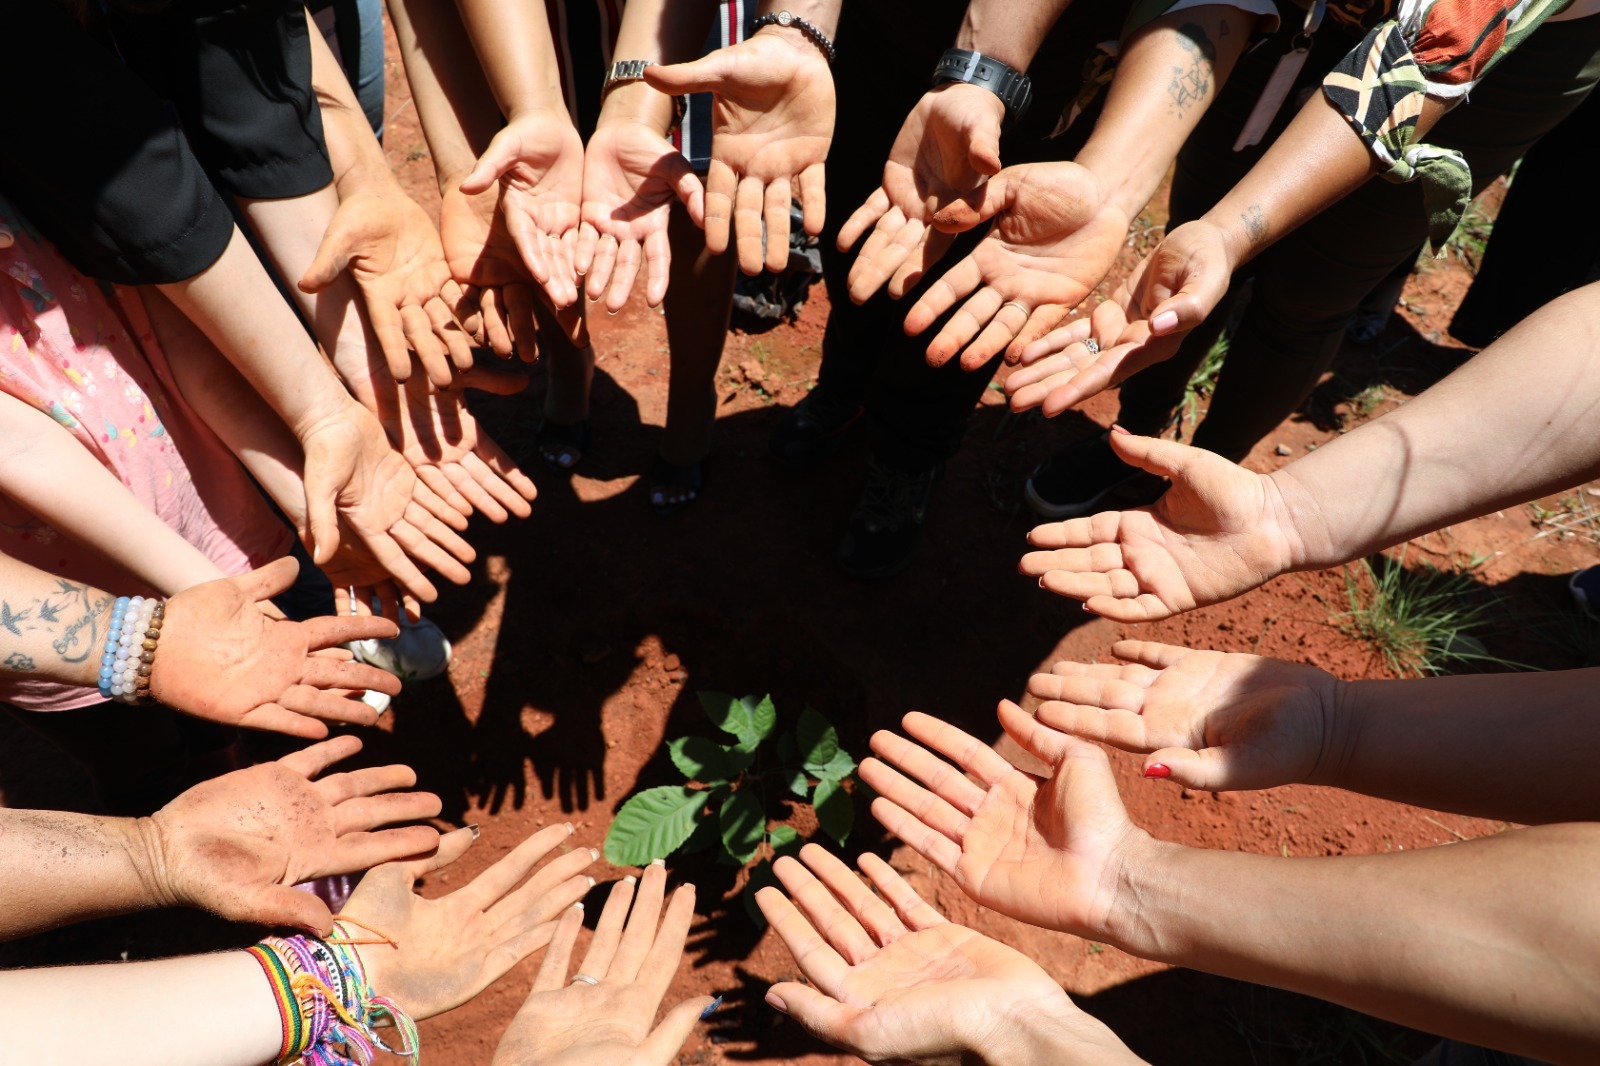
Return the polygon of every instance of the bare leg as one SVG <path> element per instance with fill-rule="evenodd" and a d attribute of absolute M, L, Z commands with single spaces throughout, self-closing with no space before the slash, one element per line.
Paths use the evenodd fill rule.
<path fill-rule="evenodd" d="M 714 256 L 706 251 L 703 234 L 682 210 L 673 209 L 669 232 L 672 250 L 672 264 L 665 306 L 670 353 L 670 374 L 667 418 L 661 446 L 661 457 L 674 466 L 688 466 L 705 457 L 710 449 L 716 406 L 714 379 L 723 351 L 731 313 L 735 258 L 731 255 Z"/>
<path fill-rule="evenodd" d="M 557 470 L 570 470 L 580 459 L 587 441 L 586 423 L 589 415 L 595 357 L 592 345 L 576 348 L 542 306 L 536 308 L 539 327 L 539 343 L 543 359 L 547 366 L 548 382 L 544 405 L 545 426 L 541 427 L 538 447 L 545 462 Z"/>

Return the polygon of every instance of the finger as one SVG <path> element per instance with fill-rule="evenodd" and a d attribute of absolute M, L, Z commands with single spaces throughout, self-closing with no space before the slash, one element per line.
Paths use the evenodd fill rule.
<path fill-rule="evenodd" d="M 941 365 L 959 353 L 978 333 L 1000 309 L 1002 298 L 997 291 L 986 286 L 976 292 L 958 308 L 929 345 L 928 358 L 931 365 Z M 939 292 L 947 283 L 954 292 L 977 276 L 963 271 L 959 264 L 931 287 L 929 293 Z M 909 335 L 914 328 L 918 334 L 924 327 L 915 315 L 916 307 L 907 317 L 906 328 Z"/>
<path fill-rule="evenodd" d="M 637 889 L 637 878 L 630 874 L 613 884 L 602 910 L 587 951 L 579 965 L 579 972 L 598 978 L 604 978 L 607 974 L 620 942 L 629 909 Z"/>
<path fill-rule="evenodd" d="M 762 217 L 764 201 L 764 188 L 761 180 L 748 176 L 739 179 L 735 196 L 733 217 L 734 233 L 740 269 L 747 275 L 754 276 L 762 272 L 765 259 L 763 244 Z"/>
<path fill-rule="evenodd" d="M 475 475 L 473 471 L 467 469 L 463 461 L 446 463 L 438 469 L 462 496 L 466 498 L 476 512 L 495 524 L 502 524 L 508 519 L 508 513 Z"/>
<path fill-rule="evenodd" d="M 230 579 L 239 591 L 254 602 L 269 600 L 284 592 L 294 584 L 299 572 L 299 562 L 291 556 L 285 556 L 246 573 Z"/>
<path fill-rule="evenodd" d="M 415 771 L 410 767 L 400 764 L 368 768 L 326 776 L 312 786 L 322 800 L 332 807 L 351 799 L 393 790 L 412 788 L 417 782 Z"/>
<path fill-rule="evenodd" d="M 587 848 L 574 848 L 538 868 L 526 882 L 488 909 L 486 913 L 505 937 L 514 936 L 522 931 L 555 918 L 571 903 L 582 898 L 594 884 L 594 878 L 584 873 L 599 857 L 598 850 Z"/>
<path fill-rule="evenodd" d="M 456 584 L 463 585 L 469 583 L 471 576 L 467 568 L 449 555 L 433 540 L 425 536 L 407 522 L 396 523 L 392 531 L 395 542 L 403 548 L 407 554 L 433 569 L 443 577 Z"/>
<path fill-rule="evenodd" d="M 283 734 L 313 740 L 320 740 L 328 735 L 328 727 L 317 718 L 307 716 L 285 708 L 278 704 L 269 702 L 257 706 L 244 714 L 239 720 L 239 725 L 245 728 Z"/>
<path fill-rule="evenodd" d="M 805 976 L 817 987 L 830 994 L 838 994 L 850 969 L 843 957 L 817 932 L 798 908 L 777 888 L 765 887 L 757 892 L 758 906 Z"/>
<path fill-rule="evenodd" d="M 660 926 L 640 968 L 637 983 L 642 986 L 651 1001 L 657 1003 L 665 996 L 680 967 L 683 952 L 694 913 L 696 890 L 694 884 L 684 884 L 675 890 L 668 904 Z"/>
<path fill-rule="evenodd" d="M 801 863 L 788 856 L 781 856 L 774 863 L 773 870 L 785 891 L 805 915 L 809 923 L 848 964 L 860 965 L 878 952 L 878 944 L 857 919 L 843 907 L 833 893 Z"/>
<path fill-rule="evenodd" d="M 1010 345 L 1028 321 L 1029 313 L 1016 303 L 1008 301 L 1002 304 L 975 340 L 961 352 L 961 365 L 964 370 L 977 370 Z"/>
<path fill-rule="evenodd" d="M 644 80 L 653 87 L 670 95 L 681 95 L 707 92 L 716 93 L 726 89 L 725 82 L 733 75 L 735 59 L 721 49 L 695 61 L 664 65 L 653 65 L 645 68 Z"/>
<path fill-rule="evenodd" d="M 1183 479 L 1196 464 L 1204 461 L 1215 454 L 1187 445 L 1154 437 L 1139 436 L 1114 426 L 1109 439 L 1113 449 L 1124 462 L 1160 476 L 1175 480 Z"/>
<path fill-rule="evenodd" d="M 421 505 L 429 515 L 459 531 L 467 530 L 469 523 L 470 506 L 460 500 L 461 507 L 448 502 L 421 476 L 421 470 L 414 467 L 419 476 L 413 486 L 412 495 L 414 503 Z M 408 507 L 406 514 L 409 519 L 415 512 L 415 507 Z"/>
<path fill-rule="evenodd" d="M 882 216 L 891 209 L 891 201 L 886 191 L 880 186 L 870 195 L 866 201 L 851 214 L 841 228 L 837 240 L 837 246 L 840 251 L 848 251 L 870 227 L 874 227 Z"/>
<path fill-rule="evenodd" d="M 454 376 L 453 364 L 449 360 L 449 350 L 439 337 L 435 335 L 432 321 L 421 306 L 412 305 L 400 308 L 400 315 L 408 345 L 413 350 L 435 388 L 446 389 L 452 384 Z"/>
<path fill-rule="evenodd" d="M 675 152 L 664 157 L 665 172 L 662 176 L 672 187 L 677 198 L 681 202 L 696 226 L 703 227 L 705 216 L 705 188 L 699 176 L 681 153 Z"/>
<path fill-rule="evenodd" d="M 413 465 L 418 480 L 441 499 L 447 509 L 444 514 L 451 512 L 461 515 L 471 515 L 473 511 L 472 503 L 465 497 L 461 495 L 439 465 L 431 462 L 424 462 Z M 436 444 L 430 449 L 436 457 L 441 453 Z"/>
<path fill-rule="evenodd" d="M 826 849 L 814 844 L 806 844 L 798 855 L 806 866 L 872 938 L 877 944 L 886 945 L 909 931 L 894 911 L 859 878 L 848 866 Z"/>
<path fill-rule="evenodd" d="M 1056 549 L 1072 547 L 1085 547 L 1101 542 L 1114 542 L 1118 529 L 1119 517 L 1117 512 L 1102 512 L 1096 515 L 1057 522 L 1043 523 L 1032 528 L 1027 536 L 1029 545 L 1042 549 Z M 1029 553 L 1040 556 L 1045 553 Z M 1034 573 L 1030 570 L 1023 572 Z"/>
<path fill-rule="evenodd" d="M 915 931 L 945 923 L 947 919 L 936 909 L 921 898 L 907 881 L 883 859 L 873 853 L 863 853 L 856 861 L 881 896 L 893 910 L 904 928 Z"/>
<path fill-rule="evenodd" d="M 373 832 L 359 832 L 343 835 L 337 840 L 329 868 L 318 871 L 317 877 L 368 870 L 383 864 L 432 853 L 440 846 L 441 835 L 430 826 L 406 826 Z"/>
<path fill-rule="evenodd" d="M 300 290 L 308 294 L 315 294 L 330 286 L 347 268 L 352 254 L 343 226 L 330 226 L 323 236 L 312 262 L 298 283 Z"/>
<path fill-rule="evenodd" d="M 857 303 L 863 303 L 900 271 L 901 266 L 924 245 L 928 230 L 920 220 L 904 218 L 896 209 L 885 216 L 886 223 L 895 227 L 891 233 L 884 227 L 874 230 L 852 268 L 848 280 L 851 299 Z M 879 240 L 879 233 L 885 233 L 887 239 Z"/>
<path fill-rule="evenodd" d="M 437 816 L 442 809 L 442 800 L 435 794 L 419 792 L 406 792 L 356 797 L 340 804 L 333 810 L 335 830 L 339 835 L 368 831 L 378 826 L 399 822 L 416 821 Z"/>
<path fill-rule="evenodd" d="M 1034 310 L 1017 334 L 1005 350 L 1005 360 L 1008 365 L 1018 365 L 1022 352 L 1038 338 L 1051 331 L 1063 316 L 1063 308 L 1059 305 L 1051 305 L 1047 304 Z"/>
<path fill-rule="evenodd" d="M 548 853 L 568 839 L 574 831 L 568 823 L 548 827 L 529 837 L 509 853 L 456 893 L 463 903 L 481 911 L 486 910 L 513 889 Z"/>
<path fill-rule="evenodd" d="M 898 299 L 920 284 L 926 272 L 941 260 L 953 241 L 952 236 L 927 227 L 920 245 L 895 271 L 887 286 L 887 290 L 891 297 Z"/>
<path fill-rule="evenodd" d="M 637 1061 L 641 1063 L 672 1063 L 678 1061 L 679 1052 L 703 1014 L 716 1000 L 709 996 L 700 996 L 685 1001 L 675 1006 L 641 1044 Z"/>
<path fill-rule="evenodd" d="M 1074 741 L 1069 735 L 1046 727 L 1009 701 L 1001 701 L 997 713 L 1001 726 L 1025 751 L 1052 767 L 1058 767 L 1067 756 Z"/>
<path fill-rule="evenodd" d="M 665 230 L 656 230 L 647 236 L 643 244 L 647 278 L 645 291 L 647 304 L 653 308 L 660 308 L 669 284 L 671 260 L 670 240 Z"/>
<path fill-rule="evenodd" d="M 277 707 L 295 714 L 332 722 L 356 725 L 371 725 L 377 722 L 377 711 L 365 702 L 348 694 L 366 687 L 325 690 L 303 685 L 294 685 L 283 691 L 275 702 Z M 397 695 L 400 687 L 392 682 L 399 680 L 390 675 L 389 680 L 369 686 L 375 691 L 393 690 L 385 694 Z"/>
<path fill-rule="evenodd" d="M 804 984 L 797 982 L 782 982 L 771 987 L 765 998 L 768 1004 L 792 1018 L 805 1030 L 822 1041 L 866 1057 L 872 1055 L 873 1049 L 856 1046 L 848 1041 L 844 1035 L 853 1031 L 861 1011 Z"/>
<path fill-rule="evenodd" d="M 666 874 L 664 864 L 653 863 L 646 868 L 638 886 L 628 921 L 605 977 L 608 982 L 631 983 L 637 978 L 640 968 L 656 937 L 665 895 Z"/>
<path fill-rule="evenodd" d="M 511 513 L 525 518 L 532 512 L 528 501 L 475 453 L 468 453 L 456 467 L 462 477 L 471 479 L 475 486 L 488 497 L 479 510 L 493 521 L 504 522 Z"/>
<path fill-rule="evenodd" d="M 303 748 L 277 760 L 279 765 L 309 780 L 315 777 L 330 766 L 360 751 L 363 743 L 355 736 L 345 735 Z"/>
<path fill-rule="evenodd" d="M 537 326 L 534 309 L 541 296 L 532 287 L 519 285 L 506 287 L 503 291 L 505 306 L 516 351 L 523 362 L 534 363 L 538 359 Z M 580 304 L 564 308 L 555 308 L 555 319 L 576 347 L 582 348 L 587 346 L 585 318 Z M 576 302 L 576 288 L 572 299 Z"/>
<path fill-rule="evenodd" d="M 393 676 L 372 666 L 354 661 L 339 661 L 309 656 L 302 664 L 300 684 L 314 689 L 329 690 L 343 689 L 349 691 L 372 689 L 394 695 L 399 691 L 389 691 Z"/>
<path fill-rule="evenodd" d="M 1126 568 L 1121 543 L 1101 542 L 1085 548 L 1068 548 L 1026 553 L 1028 572 L 1041 575 L 1048 572 L 1059 572 L 1107 575 Z"/>
<path fill-rule="evenodd" d="M 1051 729 L 1084 739 L 1111 744 L 1123 750 L 1141 752 L 1150 750 L 1145 719 L 1138 713 L 1127 710 L 1102 708 L 1059 701 L 1045 701 L 1036 708 L 1033 715 L 1036 721 Z"/>
<path fill-rule="evenodd" d="M 825 164 L 818 163 L 810 166 L 801 172 L 798 183 L 803 215 L 803 226 L 807 234 L 814 237 L 822 233 L 826 219 L 826 199 Z"/>
<path fill-rule="evenodd" d="M 383 534 L 363 537 L 363 542 L 375 560 L 403 590 L 424 602 L 433 602 L 437 597 L 437 591 L 390 535 Z"/>
<path fill-rule="evenodd" d="M 423 502 L 427 496 L 437 496 L 419 485 L 415 491 L 413 503 L 407 507 L 403 521 L 396 526 L 409 525 L 431 541 L 450 553 L 452 557 L 464 563 L 470 563 L 476 559 L 475 549 L 459 535 L 456 529 L 442 520 L 433 507 L 424 506 Z"/>
<path fill-rule="evenodd" d="M 586 276 L 590 272 L 599 239 L 599 232 L 592 223 L 583 220 L 579 226 L 574 251 L 574 269 L 579 276 Z"/>
<path fill-rule="evenodd" d="M 515 349 L 513 339 L 507 325 L 501 294 L 499 288 L 487 288 L 482 291 L 480 298 L 480 313 L 487 343 L 496 354 L 504 358 L 512 355 Z"/>
<path fill-rule="evenodd" d="M 977 738 L 935 717 L 919 712 L 911 712 L 903 717 L 902 723 L 908 734 L 949 758 L 965 771 L 972 774 L 985 784 L 992 787 L 1016 772 L 1014 767 L 988 745 Z"/>
<path fill-rule="evenodd" d="M 514 370 L 503 370 L 474 366 L 458 375 L 456 385 L 462 389 L 472 389 L 499 396 L 519 395 L 531 385 L 531 379 L 527 374 Z M 483 438 L 481 427 L 478 437 Z"/>
<path fill-rule="evenodd" d="M 872 801 L 870 809 L 874 817 L 890 832 L 946 873 L 954 876 L 961 853 L 960 846 L 948 836 L 939 832 L 893 801 L 881 795 Z"/>
<path fill-rule="evenodd" d="M 595 252 L 585 286 L 585 294 L 590 301 L 597 301 L 603 297 L 611 280 L 618 253 L 618 240 L 609 234 L 602 234 L 597 242 Z"/>
<path fill-rule="evenodd" d="M 312 893 L 301 891 L 291 886 L 276 884 L 261 884 L 242 889 L 235 905 L 226 909 L 222 916 L 231 920 L 261 925 L 302 929 L 314 936 L 325 937 L 333 931 L 333 917 L 326 903 Z"/>
<path fill-rule="evenodd" d="M 463 373 L 471 370 L 474 364 L 471 340 L 443 298 L 435 297 L 428 300 L 423 306 L 435 336 L 443 342 L 448 352 L 451 363 L 457 371 Z"/>
<path fill-rule="evenodd" d="M 399 309 L 375 301 L 369 302 L 368 310 L 373 332 L 384 358 L 390 374 L 396 382 L 404 383 L 409 381 L 412 371 L 412 363 L 409 344 L 406 337 L 403 316 Z"/>
<path fill-rule="evenodd" d="M 609 313 L 617 313 L 625 306 L 639 272 L 642 255 L 641 244 L 635 240 L 627 240 L 619 246 L 614 274 L 611 284 L 606 294 L 606 307 Z"/>
<path fill-rule="evenodd" d="M 432 854 L 419 857 L 404 864 L 403 869 L 408 881 L 413 883 L 430 873 L 446 867 L 464 854 L 478 837 L 477 827 L 468 826 L 440 835 L 437 847 Z"/>
<path fill-rule="evenodd" d="M 722 254 L 728 250 L 730 226 L 733 219 L 735 198 L 738 182 L 736 174 L 725 162 L 713 158 L 708 167 L 705 198 L 704 228 L 707 250 L 714 254 Z"/>
<path fill-rule="evenodd" d="M 491 488 L 504 507 L 521 517 L 526 517 L 532 513 L 528 503 L 537 497 L 536 485 L 505 451 L 492 439 L 480 430 L 478 444 L 473 457 L 485 466 L 499 482 L 508 486 L 520 499 L 520 503 Z"/>
<path fill-rule="evenodd" d="M 485 151 L 459 186 L 460 191 L 470 196 L 487 191 L 517 160 L 520 154 L 520 137 L 508 129 L 504 129 L 495 135 Z"/>
<path fill-rule="evenodd" d="M 790 182 L 786 179 L 777 179 L 768 184 L 764 192 L 763 211 L 765 246 L 765 267 L 770 273 L 781 273 L 788 264 L 790 217 L 792 199 Z"/>
<path fill-rule="evenodd" d="M 912 813 L 920 823 L 956 842 L 963 840 L 972 820 L 937 795 L 919 786 L 909 778 L 879 760 L 870 758 L 863 761 L 858 771 L 860 777 L 879 794 Z"/>
<path fill-rule="evenodd" d="M 1208 747 L 1197 750 L 1180 747 L 1169 747 L 1156 750 L 1147 757 L 1143 766 L 1143 776 L 1158 779 L 1164 777 L 1181 786 L 1198 791 L 1226 791 L 1247 786 L 1245 782 L 1236 780 L 1230 764 L 1231 756 L 1227 747 Z M 1263 784 L 1284 784 L 1286 779 L 1270 782 L 1252 782 L 1257 787 Z M 1163 774 L 1159 767 L 1165 767 L 1167 772 Z"/>
<path fill-rule="evenodd" d="M 1154 671 L 1160 671 L 1177 664 L 1192 653 L 1188 648 L 1149 641 L 1123 640 L 1115 643 L 1111 649 L 1113 655 L 1125 661 L 1142 665 Z"/>
<path fill-rule="evenodd" d="M 1030 693 L 1050 701 L 1105 710 L 1120 710 L 1136 713 L 1142 710 L 1146 688 L 1133 681 L 1118 677 L 1090 676 L 1066 676 L 1053 674 L 1035 675 L 1028 685 Z"/>
<path fill-rule="evenodd" d="M 919 781 L 931 791 L 963 814 L 969 816 L 974 813 L 984 800 L 985 790 L 972 782 L 958 769 L 919 746 L 893 733 L 885 731 L 875 735 L 870 742 L 873 750 L 904 772 Z"/>
<path fill-rule="evenodd" d="M 1089 318 L 1078 318 L 1049 332 L 1026 345 L 1020 354 L 1020 363 L 1026 367 L 1071 345 L 1080 344 L 1090 336 L 1091 324 Z"/>
<path fill-rule="evenodd" d="M 305 639 L 308 649 L 313 651 L 338 649 L 338 646 L 358 640 L 371 639 L 391 639 L 398 636 L 399 630 L 395 624 L 385 619 L 371 616 L 354 616 L 345 614 L 314 617 L 298 624 Z"/>
<path fill-rule="evenodd" d="M 572 951 L 583 922 L 583 907 L 581 903 L 575 903 L 564 913 L 553 934 L 530 991 L 530 996 L 539 992 L 554 991 L 566 986 Z"/>

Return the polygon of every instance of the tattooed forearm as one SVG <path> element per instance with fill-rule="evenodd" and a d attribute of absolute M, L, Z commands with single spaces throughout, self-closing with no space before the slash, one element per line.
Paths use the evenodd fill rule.
<path fill-rule="evenodd" d="M 1252 247 L 1261 243 L 1267 236 L 1269 225 L 1269 221 L 1259 204 L 1252 204 L 1240 215 L 1249 243 Z"/>
<path fill-rule="evenodd" d="M 76 684 L 91 684 L 98 669 L 98 655 L 105 636 L 107 620 L 116 598 L 90 586 L 53 576 L 0 554 L 0 676 L 13 673 Z"/>
<path fill-rule="evenodd" d="M 84 661 L 99 648 L 100 640 L 99 620 L 104 611 L 113 605 L 114 600 L 107 595 L 91 603 L 87 588 L 83 592 L 84 613 L 68 625 L 60 637 L 51 644 L 53 648 L 65 663 L 79 663 Z"/>
<path fill-rule="evenodd" d="M 30 657 L 20 652 L 13 652 L 5 658 L 4 665 L 11 670 L 19 672 L 32 672 L 36 666 L 35 661 Z"/>
<path fill-rule="evenodd" d="M 1188 23 L 1178 29 L 1177 41 L 1186 54 L 1186 61 L 1173 66 L 1168 91 L 1176 114 L 1181 117 L 1194 105 L 1203 102 L 1209 96 L 1213 79 L 1216 48 L 1206 31 L 1196 24 Z"/>

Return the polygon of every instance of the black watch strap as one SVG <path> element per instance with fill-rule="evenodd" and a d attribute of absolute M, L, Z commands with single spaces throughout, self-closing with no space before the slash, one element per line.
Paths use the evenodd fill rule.
<path fill-rule="evenodd" d="M 960 82 L 985 88 L 997 95 L 1005 105 L 1007 126 L 1013 125 L 1026 114 L 1032 98 L 1032 84 L 1028 75 L 999 60 L 975 51 L 951 47 L 943 53 L 933 72 L 932 85 L 936 86 L 950 82 Z"/>

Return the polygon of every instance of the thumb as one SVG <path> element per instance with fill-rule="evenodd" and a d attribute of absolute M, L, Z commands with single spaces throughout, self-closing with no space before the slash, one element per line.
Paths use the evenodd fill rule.
<path fill-rule="evenodd" d="M 238 588 L 254 602 L 266 601 L 290 588 L 298 576 L 299 562 L 291 556 L 285 556 L 233 579 Z"/>
<path fill-rule="evenodd" d="M 302 481 L 306 500 L 306 521 L 310 538 L 309 548 L 314 562 L 320 566 L 327 563 L 335 554 L 339 540 L 337 520 L 336 488 L 321 471 L 320 467 L 307 462 Z"/>
<path fill-rule="evenodd" d="M 502 129 L 492 140 L 473 168 L 461 182 L 458 188 L 463 193 L 472 195 L 486 191 L 516 162 L 520 155 L 520 137 L 508 129 Z"/>
<path fill-rule="evenodd" d="M 674 190 L 675 194 L 686 209 L 696 226 L 704 228 L 704 203 L 705 191 L 703 182 L 685 157 L 679 152 L 671 152 L 663 160 L 666 172 L 662 177 Z"/>
<path fill-rule="evenodd" d="M 765 997 L 767 1003 L 792 1018 L 813 1035 L 837 1046 L 851 1046 L 845 1034 L 858 1015 L 857 1010 L 826 995 L 811 986 L 795 982 L 784 982 L 772 986 Z"/>
<path fill-rule="evenodd" d="M 1120 426 L 1113 426 L 1109 439 L 1115 453 L 1125 462 L 1148 472 L 1170 479 L 1180 479 L 1199 457 L 1210 454 L 1200 449 L 1159 438 L 1134 435 Z"/>
<path fill-rule="evenodd" d="M 351 254 L 336 218 L 320 242 L 315 258 L 298 283 L 300 290 L 308 294 L 318 293 L 333 283 L 348 266 Z"/>
<path fill-rule="evenodd" d="M 1002 168 L 998 135 L 990 123 L 985 122 L 969 128 L 969 163 L 978 173 L 990 176 L 997 174 Z"/>
<path fill-rule="evenodd" d="M 635 1061 L 666 1066 L 676 1061 L 678 1053 L 704 1012 L 718 1001 L 712 997 L 702 996 L 689 999 L 675 1006 L 646 1038 Z"/>
<path fill-rule="evenodd" d="M 1143 771 L 1145 777 L 1155 779 L 1168 779 L 1184 787 L 1201 791 L 1222 791 L 1233 787 L 1227 761 L 1226 749 L 1209 747 L 1197 750 L 1182 748 L 1164 748 L 1156 751 L 1146 758 Z"/>
<path fill-rule="evenodd" d="M 969 230 L 989 220 L 1006 208 L 1010 191 L 1010 183 L 1004 175 L 997 175 L 936 212 L 932 220 L 934 228 L 946 233 L 957 233 Z"/>
<path fill-rule="evenodd" d="M 725 88 L 733 73 L 734 59 L 723 50 L 718 50 L 703 58 L 690 62 L 646 67 L 643 76 L 646 83 L 660 91 L 673 95 L 683 95 L 704 92 L 717 92 Z"/>
<path fill-rule="evenodd" d="M 318 897 L 310 892 L 283 885 L 259 885 L 241 896 L 238 913 L 222 915 L 232 920 L 255 924 L 296 928 L 320 937 L 328 935 L 333 930 L 333 917 L 327 905 Z"/>

